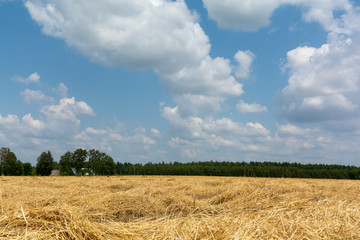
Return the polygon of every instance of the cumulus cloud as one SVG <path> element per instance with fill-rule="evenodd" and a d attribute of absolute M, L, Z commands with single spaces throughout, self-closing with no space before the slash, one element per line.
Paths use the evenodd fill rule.
<path fill-rule="evenodd" d="M 284 153 L 292 154 L 299 153 L 302 151 L 308 151 L 315 155 L 316 154 L 322 154 L 322 151 L 326 151 L 339 150 L 340 145 L 336 146 L 339 142 L 331 134 L 323 132 L 318 128 L 302 128 L 295 125 L 289 124 L 284 125 L 278 125 L 277 127 L 278 129 L 274 138 L 274 143 L 279 144 L 287 147 L 282 149 L 286 149 Z M 341 142 L 342 147 L 345 146 Z"/>
<path fill-rule="evenodd" d="M 267 161 L 295 161 L 319 163 L 325 159 L 330 163 L 339 163 L 339 159 L 351 161 L 359 152 L 355 146 L 360 137 L 360 130 L 351 137 L 343 136 L 337 136 L 332 133 L 326 132 L 317 127 L 311 128 L 303 128 L 293 124 L 277 125 L 277 129 L 273 135 L 262 124 L 255 122 L 250 122 L 243 124 L 224 117 L 217 119 L 210 117 L 197 117 L 191 116 L 185 117 L 180 114 L 178 107 L 163 107 L 163 115 L 169 122 L 172 128 L 172 138 L 168 141 L 168 145 L 173 151 L 184 159 L 191 160 L 204 160 L 215 159 L 221 161 L 252 161 L 256 160 Z"/>
<path fill-rule="evenodd" d="M 198 65 L 184 68 L 179 71 L 165 74 L 160 72 L 160 79 L 164 84 L 166 89 L 174 98 L 175 102 L 179 105 L 181 114 L 188 115 L 196 115 L 202 113 L 208 115 L 214 114 L 221 109 L 221 105 L 224 101 L 226 97 L 239 96 L 243 93 L 243 86 L 235 80 L 235 78 L 231 75 L 232 71 L 231 64 L 229 60 L 222 58 L 217 58 L 213 59 L 208 56 Z"/>
<path fill-rule="evenodd" d="M 66 151 L 78 148 L 90 149 L 94 148 L 111 154 L 115 160 L 138 161 L 146 159 L 159 161 L 158 160 L 164 159 L 159 157 L 164 155 L 163 153 L 158 156 L 157 152 L 152 153 L 151 148 L 156 145 L 156 141 L 149 135 L 159 137 L 160 132 L 155 129 L 148 130 L 142 127 L 136 128 L 133 130 L 127 130 L 116 127 L 97 128 L 87 127 L 82 131 L 76 119 L 62 117 L 55 122 L 50 121 L 48 118 L 40 119 L 34 119 L 30 113 L 20 118 L 15 115 L 0 116 L 0 143 L 13 148 L 22 147 L 15 152 L 29 161 L 33 161 L 38 155 L 42 151 L 49 148 L 57 159 Z M 60 126 L 60 130 L 55 128 Z"/>
<path fill-rule="evenodd" d="M 285 5 L 297 5 L 303 7 L 304 12 L 303 15 L 304 19 L 309 22 L 314 21 L 320 22 L 327 30 L 344 32 L 343 21 L 334 18 L 334 11 L 340 10 L 344 10 L 348 11 L 352 8 L 350 2 L 347 0 L 269 0 L 259 1 L 245 0 L 241 1 L 233 0 L 225 0 L 221 1 L 213 0 L 203 0 L 204 6 L 207 10 L 210 17 L 217 22 L 219 26 L 227 28 L 237 29 L 247 31 L 254 31 L 260 28 L 268 26 L 273 12 L 278 8 Z"/>
<path fill-rule="evenodd" d="M 123 65 L 134 68 L 153 68 L 163 71 L 174 71 L 185 66 L 190 66 L 196 63 L 207 55 L 210 47 L 207 37 L 196 20 L 196 16 L 189 11 L 184 1 L 126 1 L 105 1 L 101 3 L 83 0 L 74 2 L 70 1 L 51 0 L 53 1 L 26 1 L 25 4 L 33 19 L 41 25 L 44 33 L 48 35 L 64 39 L 68 44 L 75 47 L 85 55 L 90 56 L 93 60 L 111 65 Z"/>
<path fill-rule="evenodd" d="M 248 0 L 243 1 L 229 0 L 220 1 L 212 0 L 203 0 L 204 6 L 207 10 L 210 17 L 214 20 L 222 27 L 238 29 L 249 31 L 257 30 L 258 28 L 266 26 L 270 23 L 270 17 L 272 13 L 275 9 L 281 5 L 281 1 L 279 0 L 256 1 Z"/>
<path fill-rule="evenodd" d="M 67 87 L 64 83 L 60 82 L 62 83 L 59 83 L 57 88 L 52 90 L 55 91 L 59 96 L 63 97 L 67 97 L 68 88 Z"/>
<path fill-rule="evenodd" d="M 351 12 L 353 8 L 351 4 L 348 0 L 328 0 L 324 1 L 320 0 L 314 1 L 303 0 L 298 3 L 308 8 L 303 14 L 303 20 L 310 22 L 319 22 L 323 26 L 325 30 L 338 33 L 348 33 L 348 27 L 346 22 L 341 18 L 335 18 L 335 11 L 340 11 Z"/>
<path fill-rule="evenodd" d="M 4 130 L 10 131 L 16 129 L 19 125 L 19 120 L 17 116 L 18 115 L 9 114 L 5 117 L 4 117 L 0 115 L 0 124 Z"/>
<path fill-rule="evenodd" d="M 10 114 L 5 117 L 0 116 L 0 129 L 2 129 L 11 136 L 18 137 L 55 138 L 63 139 L 64 138 L 71 137 L 79 129 L 80 123 L 79 116 L 84 115 L 94 115 L 92 108 L 82 101 L 76 101 L 75 98 L 64 98 L 60 100 L 59 104 L 53 105 L 47 105 L 41 108 L 42 117 L 38 119 L 34 119 L 30 113 L 27 114 L 20 119 L 17 115 L 12 115 Z M 18 139 L 14 141 L 22 142 L 22 140 Z"/>
<path fill-rule="evenodd" d="M 249 0 L 242 1 L 230 0 L 221 1 L 209 0 L 203 0 L 204 5 L 208 12 L 210 17 L 223 27 L 251 31 L 269 25 L 272 13 L 278 8 L 285 5 L 295 5 L 301 7 L 303 14 L 303 19 L 308 22 L 317 22 L 321 24 L 325 31 L 329 32 L 327 42 L 320 47 L 302 46 L 288 52 L 285 68 L 289 73 L 288 85 L 282 90 L 278 99 L 281 109 L 281 116 L 289 119 L 294 122 L 316 122 L 321 121 L 325 122 L 349 119 L 357 119 L 360 113 L 359 108 L 360 101 L 359 94 L 360 71 L 358 67 L 360 59 L 360 29 L 359 24 L 354 24 L 360 17 L 360 8 L 355 6 L 348 0 L 272 0 L 258 2 Z M 250 62 L 251 58 L 242 52 L 238 52 L 235 58 L 238 62 Z M 239 76 L 248 76 L 247 71 L 234 71 Z M 251 107 L 241 102 L 237 107 L 243 109 Z M 334 122 L 326 126 L 334 126 Z"/>
<path fill-rule="evenodd" d="M 163 110 L 163 116 L 168 119 L 170 123 L 174 127 L 180 130 L 179 133 L 186 137 L 194 137 L 205 138 L 212 134 L 222 134 L 235 135 L 239 137 L 246 136 L 267 136 L 270 132 L 259 123 L 249 123 L 245 126 L 240 123 L 234 122 L 231 119 L 227 118 L 214 119 L 210 117 L 204 118 L 190 116 L 190 117 L 183 118 L 179 113 L 178 107 L 172 108 L 166 106 Z"/>
<path fill-rule="evenodd" d="M 209 155 L 204 152 L 211 152 L 215 150 L 227 148 L 232 149 L 228 151 L 238 150 L 245 151 L 265 151 L 267 148 L 265 142 L 269 141 L 270 137 L 270 132 L 263 126 L 259 123 L 255 123 L 249 122 L 245 125 L 235 122 L 228 118 L 224 118 L 216 119 L 209 117 L 204 118 L 191 116 L 187 117 L 181 116 L 178 107 L 173 108 L 167 107 L 163 107 L 163 116 L 168 120 L 174 131 L 175 136 L 169 142 L 169 146 L 180 151 L 182 156 L 189 158 L 200 157 L 201 153 L 207 156 Z"/>
<path fill-rule="evenodd" d="M 289 136 L 303 136 L 303 135 L 312 131 L 311 129 L 304 129 L 294 125 L 290 124 L 285 124 L 287 125 L 279 125 L 278 128 L 277 135 L 284 137 Z"/>
<path fill-rule="evenodd" d="M 70 98 L 62 98 L 58 105 L 49 105 L 42 107 L 41 112 L 46 118 L 46 131 L 43 132 L 44 135 L 56 137 L 61 138 L 65 136 L 72 136 L 79 129 L 80 125 L 80 119 L 77 117 L 83 115 L 94 116 L 95 114 L 90 106 L 86 103 L 82 101 L 76 101 L 74 97 Z"/>
<path fill-rule="evenodd" d="M 67 98 L 65 97 L 60 99 L 58 103 L 46 105 L 41 108 L 37 118 L 31 113 L 27 113 L 22 117 L 12 114 L 4 116 L 0 114 L 0 145 L 7 146 L 15 149 L 21 147 L 15 152 L 28 161 L 32 161 L 38 156 L 39 152 L 50 149 L 57 158 L 66 151 L 80 147 L 88 149 L 94 148 L 110 153 L 116 151 L 117 155 L 120 152 L 131 158 L 136 160 L 140 159 L 153 159 L 160 160 L 156 153 L 152 154 L 149 152 L 152 146 L 156 146 L 156 141 L 150 136 L 157 137 L 161 136 L 160 131 L 154 128 L 148 130 L 142 127 L 139 127 L 132 130 L 127 130 L 120 126 L 101 128 L 94 128 L 82 125 L 80 120 L 82 116 L 95 116 L 93 109 L 86 102 L 76 100 L 75 97 Z M 114 158 L 118 160 L 122 157 L 115 155 Z"/>
<path fill-rule="evenodd" d="M 71 144 L 85 148 L 94 148 L 109 152 L 116 152 L 118 155 L 119 151 L 127 156 L 132 155 L 134 159 L 130 160 L 143 160 L 144 155 L 149 157 L 153 154 L 150 153 L 151 148 L 157 144 L 155 140 L 150 137 L 149 134 L 153 135 L 158 137 L 160 133 L 157 129 L 150 129 L 150 131 L 142 127 L 135 128 L 133 131 L 126 131 L 123 129 L 115 127 L 114 128 L 108 127 L 104 129 L 96 129 L 89 127 L 75 135 L 73 139 L 71 140 Z M 114 156 L 122 158 L 125 156 Z M 125 159 L 128 161 L 130 159 Z"/>
<path fill-rule="evenodd" d="M 208 37 L 199 24 L 196 14 L 191 12 L 183 1 L 167 1 L 163 0 L 149 1 L 97 1 L 43 0 L 26 0 L 25 5 L 32 17 L 41 27 L 44 34 L 64 40 L 69 46 L 95 61 L 106 65 L 123 66 L 135 69 L 153 69 L 169 94 L 175 99 L 176 107 L 162 106 L 162 114 L 169 122 L 173 136 L 167 144 L 187 158 L 208 161 L 210 156 L 217 160 L 298 160 L 306 157 L 309 148 L 315 159 L 323 151 L 327 151 L 332 158 L 336 158 L 335 150 L 357 149 L 353 145 L 359 138 L 335 140 L 332 135 L 326 134 L 316 128 L 301 128 L 295 125 L 280 125 L 274 137 L 262 124 L 256 122 L 240 123 L 225 117 L 218 118 L 214 117 L 228 97 L 239 97 L 243 92 L 243 86 L 234 78 L 249 79 L 255 55 L 249 51 L 239 51 L 234 55 L 235 64 L 224 58 L 210 56 L 210 45 Z M 244 30 L 255 30 L 268 25 L 273 11 L 284 4 L 296 4 L 302 7 L 304 20 L 320 22 L 325 29 L 333 33 L 321 48 L 301 47 L 289 52 L 285 69 L 289 74 L 288 86 L 283 89 L 279 97 L 283 116 L 298 122 L 323 119 L 335 119 L 328 122 L 337 121 L 335 115 L 352 116 L 358 110 L 358 80 L 350 76 L 359 75 L 356 69 L 350 66 L 358 65 L 358 41 L 355 33 L 359 27 L 353 19 L 358 19 L 358 10 L 352 8 L 347 0 L 300 0 L 234 1 L 229 0 L 219 1 L 204 0 L 204 5 L 208 10 L 210 17 L 217 21 L 220 26 Z M 158 143 L 153 139 L 161 134 L 155 129 L 138 128 L 134 130 L 126 130 L 121 127 L 92 127 L 79 125 L 81 116 L 94 116 L 94 111 L 86 103 L 67 97 L 67 87 L 60 84 L 56 91 L 62 99 L 59 103 L 45 106 L 41 109 L 39 116 L 28 114 L 21 118 L 15 115 L 0 116 L 1 139 L 11 136 L 13 143 L 16 135 L 9 135 L 11 129 L 21 137 L 26 131 L 33 144 L 45 146 L 58 143 L 51 135 L 67 140 L 68 145 L 112 151 L 119 149 L 129 157 L 132 153 L 144 159 L 152 154 L 147 151 Z M 261 112 L 267 109 L 255 103 L 250 104 L 240 101 L 238 109 L 245 112 Z M 301 120 L 300 116 L 307 116 L 306 120 Z M 328 116 L 330 109 L 336 111 Z M 163 150 L 153 152 L 165 154 Z M 56 133 L 50 129 L 60 129 Z M 344 82 L 339 81 L 341 75 Z"/>
<path fill-rule="evenodd" d="M 19 82 L 28 84 L 29 83 L 34 83 L 32 82 L 36 83 L 40 82 L 40 75 L 36 72 L 32 74 L 25 78 L 24 77 L 18 76 L 13 77 L 13 80 Z"/>
<path fill-rule="evenodd" d="M 26 89 L 20 93 L 23 97 L 26 103 L 30 104 L 31 103 L 35 102 L 39 102 L 46 101 L 44 102 L 54 101 L 54 98 L 47 96 L 42 92 L 39 90 L 34 90 Z"/>
<path fill-rule="evenodd" d="M 261 105 L 254 102 L 255 103 L 250 104 L 246 103 L 241 100 L 240 101 L 236 106 L 236 108 L 239 112 L 244 113 L 252 113 L 267 112 L 267 108 L 265 106 L 261 106 Z"/>
<path fill-rule="evenodd" d="M 244 51 L 238 51 L 235 55 L 235 57 L 234 57 L 238 64 L 235 68 L 235 73 L 236 77 L 243 79 L 248 79 L 251 71 L 251 66 L 255 58 L 255 54 L 248 50 Z"/>
<path fill-rule="evenodd" d="M 209 57 L 210 47 L 208 36 L 204 32 L 197 20 L 197 15 L 189 10 L 184 1 L 169 1 L 165 0 L 153 1 L 142 0 L 138 1 L 116 1 L 90 2 L 85 0 L 77 1 L 62 0 L 40 1 L 29 0 L 24 3 L 31 16 L 41 27 L 44 34 L 63 39 L 69 45 L 80 51 L 94 61 L 109 65 L 121 65 L 136 69 L 154 69 L 163 83 L 167 92 L 173 96 L 176 102 L 182 110 L 182 114 L 199 113 L 210 114 L 219 109 L 225 98 L 231 96 L 240 96 L 243 92 L 241 84 L 236 81 L 232 75 L 232 69 L 231 62 L 227 59 Z M 194 99 L 201 99 L 203 104 L 187 104 L 190 102 L 194 103 Z M 216 107 L 211 109 L 210 105 Z"/>
<path fill-rule="evenodd" d="M 201 95 L 216 96 L 238 96 L 243 93 L 242 84 L 238 83 L 231 74 L 232 70 L 230 61 L 220 57 L 213 59 L 208 56 L 200 61 L 198 65 L 184 68 L 178 71 L 167 74 L 161 73 L 162 79 L 168 91 L 174 94 L 189 93 Z"/>
<path fill-rule="evenodd" d="M 156 141 L 149 137 L 146 129 L 141 127 L 134 129 L 134 133 L 132 135 L 128 135 L 128 134 L 113 128 L 99 129 L 95 129 L 89 127 L 75 136 L 75 140 L 79 140 L 88 146 L 93 145 L 102 137 L 103 139 L 101 143 L 109 146 L 111 145 L 126 144 L 124 143 L 131 144 L 152 145 L 156 144 Z M 150 131 L 152 134 L 153 132 L 151 129 Z"/>
<path fill-rule="evenodd" d="M 287 57 L 287 62 L 285 67 L 289 72 L 289 77 L 288 84 L 282 91 L 280 97 L 280 104 L 282 108 L 282 115 L 295 122 L 314 121 L 323 121 L 353 118 L 359 116 L 359 109 L 360 99 L 357 97 L 360 89 L 360 70 L 358 67 L 360 63 L 360 39 L 358 34 L 352 38 L 341 35 L 330 33 L 328 37 L 328 42 L 319 48 L 307 47 L 299 47 L 288 52 Z"/>

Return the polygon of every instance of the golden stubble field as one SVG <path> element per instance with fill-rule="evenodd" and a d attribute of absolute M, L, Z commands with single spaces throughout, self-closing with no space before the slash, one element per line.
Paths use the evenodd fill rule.
<path fill-rule="evenodd" d="M 0 239 L 360 239 L 360 181 L 335 180 L 287 179 L 252 178 L 149 176 L 122 176 L 117 177 L 1 177 L 0 200 Z"/>

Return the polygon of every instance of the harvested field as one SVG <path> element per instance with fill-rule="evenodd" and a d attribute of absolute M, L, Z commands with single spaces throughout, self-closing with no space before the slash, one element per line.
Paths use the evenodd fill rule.
<path fill-rule="evenodd" d="M 336 180 L 285 179 L 200 177 L 186 177 L 158 176 L 151 177 L 137 176 L 127 176 L 125 177 L 1 177 L 0 200 L 0 239 L 360 239 L 360 181 Z"/>

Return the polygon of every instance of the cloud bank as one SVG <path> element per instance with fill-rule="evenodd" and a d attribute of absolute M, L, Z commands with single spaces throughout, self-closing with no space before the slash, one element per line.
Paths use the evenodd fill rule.
<path fill-rule="evenodd" d="M 346 0 L 327 0 L 323 1 L 295 0 L 240 1 L 230 0 L 219 1 L 202 0 L 210 16 L 220 27 L 249 31 L 255 31 L 270 24 L 271 16 L 279 7 L 287 5 L 299 6 L 303 13 L 303 20 L 309 22 L 319 22 L 328 33 L 327 41 L 320 47 L 302 45 L 288 52 L 283 70 L 288 76 L 288 83 L 278 94 L 279 115 L 292 123 L 278 125 L 272 135 L 266 124 L 253 121 L 242 123 L 227 117 L 219 117 L 228 98 L 239 98 L 244 92 L 243 85 L 237 81 L 252 78 L 252 65 L 257 57 L 249 50 L 238 50 L 232 59 L 210 56 L 211 47 L 209 38 L 201 27 L 196 13 L 190 11 L 184 1 L 144 1 L 107 0 L 101 2 L 81 0 L 75 2 L 68 0 L 26 0 L 25 5 L 33 20 L 37 22 L 44 34 L 64 40 L 68 46 L 96 62 L 111 66 L 123 66 L 133 69 L 153 69 L 163 84 L 166 92 L 173 97 L 176 106 L 162 106 L 161 111 L 171 128 L 172 135 L 167 145 L 186 159 L 209 160 L 209 156 L 222 160 L 249 160 L 309 159 L 321 157 L 324 151 L 329 151 L 328 159 L 336 160 L 345 150 L 351 156 L 356 156 L 354 139 L 358 139 L 359 128 L 353 137 L 325 133 L 321 128 L 295 126 L 299 123 L 322 122 L 326 127 L 339 131 L 353 131 L 359 122 L 359 43 L 359 10 Z M 21 139 L 25 136 L 31 140 L 30 144 L 41 146 L 55 146 L 57 142 L 53 138 L 66 139 L 70 146 L 98 146 L 102 150 L 111 151 L 120 146 L 131 154 L 139 153 L 145 160 L 165 155 L 161 150 L 152 153 L 148 150 L 154 147 L 163 134 L 155 128 L 146 129 L 141 127 L 127 131 L 118 126 L 106 127 L 81 126 L 80 117 L 94 116 L 95 112 L 87 103 L 67 96 L 68 88 L 62 83 L 52 90 L 61 98 L 48 97 L 39 90 L 26 89 L 21 94 L 28 105 L 35 102 L 43 104 L 38 114 L 27 114 L 22 117 L 15 115 L 0 116 L 0 140 L 12 144 L 25 144 Z M 254 102 L 250 104 L 236 99 L 237 105 L 232 107 L 242 113 L 266 112 L 267 108 Z M 28 83 L 40 82 L 40 77 L 36 72 L 25 78 L 15 77 L 16 82 Z"/>
<path fill-rule="evenodd" d="M 36 103 L 40 105 L 38 113 L 26 113 L 23 117 L 13 114 L 9 114 L 4 116 L 0 114 L 0 143 L 11 148 L 20 148 L 20 151 L 16 151 L 20 158 L 25 155 L 26 159 L 32 158 L 36 159 L 41 152 L 51 148 L 55 158 L 58 158 L 66 151 L 77 148 L 81 148 L 88 149 L 95 148 L 112 154 L 117 161 L 121 159 L 119 152 L 128 157 L 132 155 L 139 160 L 139 154 L 143 154 L 145 160 L 152 155 L 150 149 L 158 143 L 154 140 L 162 136 L 158 129 L 153 128 L 149 130 L 142 127 L 138 127 L 134 129 L 124 129 L 121 123 L 115 123 L 112 127 L 96 128 L 83 124 L 81 120 L 83 118 L 95 117 L 95 113 L 92 107 L 88 105 L 85 101 L 80 101 L 73 97 L 65 97 L 68 89 L 64 83 L 60 83 L 54 92 L 62 95 L 61 98 L 46 96 L 39 90 L 32 90 L 26 89 L 20 93 L 28 104 L 32 104 Z"/>
<path fill-rule="evenodd" d="M 220 57 L 215 58 L 209 57 L 210 45 L 208 37 L 198 23 L 197 16 L 188 9 L 184 1 L 149 1 L 145 0 L 135 1 L 115 1 L 91 2 L 83 0 L 74 2 L 67 0 L 35 1 L 29 0 L 24 3 L 31 16 L 41 27 L 44 34 L 63 39 L 69 46 L 73 47 L 94 61 L 109 65 L 124 66 L 135 69 L 154 69 L 163 83 L 167 92 L 174 97 L 175 102 L 179 105 L 181 113 L 185 115 L 194 114 L 212 114 L 220 109 L 221 105 L 228 96 L 238 97 L 243 93 L 242 84 L 236 81 L 233 75 L 231 61 Z M 243 56 L 239 52 L 235 57 L 240 63 L 240 68 L 237 69 L 235 74 L 240 77 L 247 77 L 253 56 L 250 52 L 244 52 Z"/>
<path fill-rule="evenodd" d="M 327 126 L 332 126 L 339 129 L 335 121 L 341 126 L 343 120 L 359 118 L 360 91 L 360 72 L 359 68 L 360 60 L 360 24 L 355 24 L 360 18 L 360 9 L 347 0 L 329 0 L 323 1 L 317 0 L 313 1 L 305 0 L 269 0 L 260 2 L 247 0 L 243 1 L 227 0 L 223 1 L 203 0 L 210 17 L 223 27 L 249 31 L 254 31 L 269 25 L 272 13 L 281 6 L 291 5 L 301 7 L 303 14 L 303 20 L 309 22 L 318 22 L 328 33 L 327 42 L 318 48 L 304 45 L 289 51 L 286 57 L 286 63 L 283 69 L 289 76 L 288 83 L 282 90 L 277 99 L 280 106 L 280 116 L 286 118 L 295 123 L 312 122 L 325 122 Z M 244 109 L 246 105 L 240 103 L 240 109 Z"/>

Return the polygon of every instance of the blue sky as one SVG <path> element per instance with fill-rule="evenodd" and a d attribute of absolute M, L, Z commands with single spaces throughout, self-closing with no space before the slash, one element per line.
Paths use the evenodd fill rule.
<path fill-rule="evenodd" d="M 182 1 L 142 0 L 137 1 L 41 0 L 11 1 L 1 0 L 0 8 L 0 146 L 9 147 L 22 161 L 35 163 L 41 152 L 51 150 L 56 161 L 64 153 L 79 148 L 98 149 L 111 155 L 115 161 L 139 162 L 202 161 L 266 161 L 360 165 L 360 93 L 360 5 L 358 1 L 336 0 L 269 0 L 265 1 L 211 0 Z"/>

